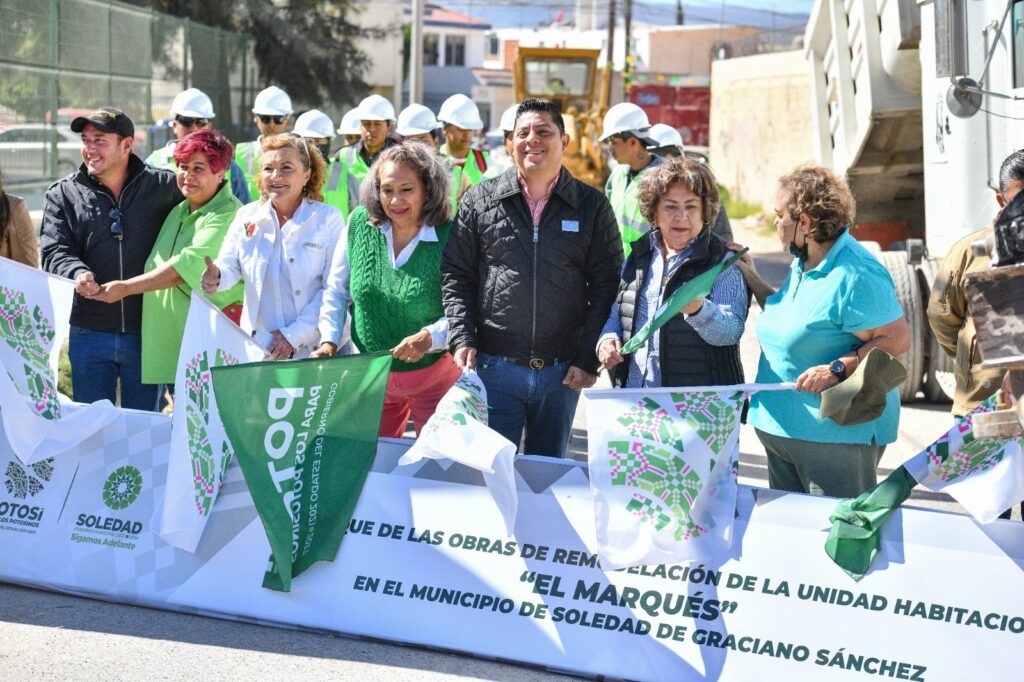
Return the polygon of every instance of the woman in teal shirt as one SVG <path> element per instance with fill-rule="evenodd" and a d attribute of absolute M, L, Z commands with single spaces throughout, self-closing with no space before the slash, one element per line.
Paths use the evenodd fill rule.
<path fill-rule="evenodd" d="M 240 204 L 225 177 L 233 155 L 232 144 L 216 131 L 200 130 L 187 135 L 175 147 L 174 156 L 177 167 L 177 183 L 185 199 L 168 214 L 151 252 L 144 274 L 127 280 L 109 282 L 101 286 L 101 291 L 91 298 L 113 303 L 128 295 L 143 293 L 142 348 L 142 383 L 174 385 L 179 353 L 193 289 L 201 291 L 201 278 L 206 268 L 205 257 L 215 258 Z M 237 323 L 241 313 L 243 286 L 240 281 L 234 288 L 209 296 L 214 305 L 223 309 Z"/>
<path fill-rule="evenodd" d="M 795 255 L 788 277 L 777 292 L 757 274 L 749 258 L 740 264 L 752 292 L 764 309 L 756 324 L 761 347 L 757 383 L 796 382 L 796 391 L 764 391 L 753 396 L 748 417 L 767 452 L 771 488 L 838 497 L 855 497 L 876 483 L 876 467 L 886 445 L 896 440 L 900 405 L 897 389 L 889 392 L 883 414 L 874 421 L 843 427 L 829 419 L 818 419 L 821 392 L 851 375 L 869 350 L 877 347 L 895 356 L 908 350 L 910 332 L 889 274 L 877 259 L 854 239 L 847 228 L 854 223 L 855 202 L 845 181 L 827 168 L 803 165 L 781 179 L 776 201 L 776 230 L 782 246 Z"/>

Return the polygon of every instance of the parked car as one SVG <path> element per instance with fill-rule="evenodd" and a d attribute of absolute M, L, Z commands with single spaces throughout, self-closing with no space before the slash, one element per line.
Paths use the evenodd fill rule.
<path fill-rule="evenodd" d="M 0 130 L 0 168 L 9 182 L 36 180 L 64 176 L 76 170 L 82 162 L 80 137 L 65 126 L 55 126 L 44 123 L 32 123 L 7 126 Z M 56 164 L 54 164 L 54 146 L 56 146 Z"/>

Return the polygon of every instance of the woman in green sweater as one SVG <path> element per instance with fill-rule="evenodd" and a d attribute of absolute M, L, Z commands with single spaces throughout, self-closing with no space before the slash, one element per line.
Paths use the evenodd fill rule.
<path fill-rule="evenodd" d="M 345 233 L 336 249 L 320 315 L 319 327 L 321 344 L 311 357 L 329 357 L 347 346 L 346 315 L 351 305 L 351 340 L 361 353 L 390 350 L 393 359 L 379 432 L 382 437 L 401 437 L 411 414 L 418 435 L 440 400 L 460 375 L 447 349 L 448 324 L 441 301 L 440 260 L 451 229 L 451 213 L 447 167 L 430 147 L 414 140 L 386 149 L 376 161 L 362 187 L 360 205 L 352 214 Z"/>

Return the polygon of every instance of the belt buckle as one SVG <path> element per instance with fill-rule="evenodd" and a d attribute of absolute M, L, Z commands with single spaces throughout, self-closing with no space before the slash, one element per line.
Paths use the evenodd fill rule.
<path fill-rule="evenodd" d="M 543 368 L 546 362 L 543 359 L 534 357 L 529 360 L 529 367 L 533 370 L 539 370 Z"/>

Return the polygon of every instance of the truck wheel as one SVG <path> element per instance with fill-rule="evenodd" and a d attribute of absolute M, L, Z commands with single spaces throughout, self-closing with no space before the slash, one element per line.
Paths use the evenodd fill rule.
<path fill-rule="evenodd" d="M 887 251 L 876 255 L 890 273 L 894 283 L 897 297 L 910 327 L 911 343 L 909 350 L 897 357 L 907 370 L 907 378 L 899 388 L 901 402 L 908 403 L 915 400 L 924 378 L 928 328 L 926 322 L 922 294 L 915 269 L 906 261 L 906 252 L 895 252 Z"/>
<path fill-rule="evenodd" d="M 926 324 L 925 332 L 928 338 L 925 381 L 923 387 L 924 399 L 930 403 L 950 403 L 955 392 L 954 360 L 939 345 L 929 326 Z M 929 295 L 940 266 L 938 259 L 925 258 L 918 267 L 919 282 L 922 292 L 922 298 L 926 311 Z"/>

